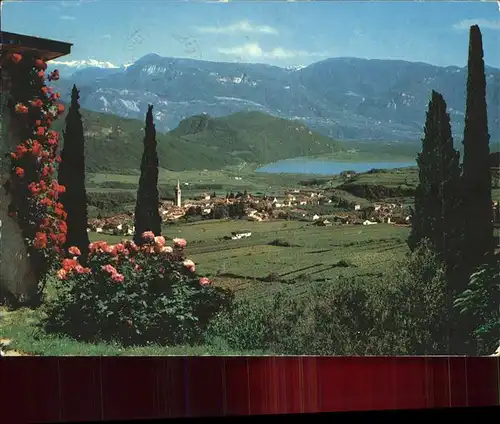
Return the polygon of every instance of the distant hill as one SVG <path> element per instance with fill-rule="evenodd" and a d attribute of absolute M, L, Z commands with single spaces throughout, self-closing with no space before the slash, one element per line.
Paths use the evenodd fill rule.
<path fill-rule="evenodd" d="M 244 111 L 256 111 L 279 117 L 298 120 L 312 129 L 337 140 L 418 141 L 421 137 L 430 94 L 433 89 L 443 94 L 448 106 L 456 141 L 461 139 L 463 131 L 467 67 L 442 67 L 398 60 L 370 60 L 354 58 L 330 58 L 299 69 L 288 69 L 261 64 L 227 63 L 164 57 L 154 54 L 148 54 L 126 68 L 84 68 L 72 73 L 61 70 L 61 79 L 55 84 L 64 99 L 69 99 L 73 82 L 81 91 L 81 106 L 87 109 L 142 120 L 150 103 L 155 105 L 155 117 L 158 130 L 167 131 L 176 128 L 184 118 L 205 113 L 216 118 Z M 492 143 L 500 141 L 500 70 L 486 66 L 489 129 Z M 485 61 L 497 52 L 485 51 Z"/>
<path fill-rule="evenodd" d="M 199 169 L 220 169 L 226 166 L 244 163 L 261 165 L 280 160 L 294 157 L 334 153 L 341 149 L 341 144 L 311 130 L 301 123 L 278 118 L 257 112 L 243 112 L 222 118 L 213 118 L 207 115 L 200 115 L 183 120 L 176 129 L 168 133 L 157 132 L 158 150 L 160 167 L 175 171 Z M 86 164 L 88 172 L 123 172 L 127 170 L 139 169 L 143 150 L 144 121 L 121 118 L 113 115 L 94 112 L 81 109 L 86 139 Z M 54 129 L 59 130 L 64 129 L 65 114 L 54 123 Z"/>

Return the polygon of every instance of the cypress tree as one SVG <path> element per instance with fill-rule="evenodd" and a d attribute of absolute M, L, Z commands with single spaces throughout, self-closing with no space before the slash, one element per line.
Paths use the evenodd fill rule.
<path fill-rule="evenodd" d="M 462 280 L 459 276 L 459 266 L 461 262 L 463 232 L 460 193 L 460 175 L 459 152 L 454 149 L 449 115 L 446 111 L 446 103 L 441 94 L 432 91 L 431 99 L 429 103 L 422 142 L 422 150 L 417 157 L 417 162 L 419 169 L 419 182 L 415 195 L 415 204 L 412 213 L 412 227 L 408 242 L 410 249 L 414 252 L 423 240 L 427 239 L 430 243 L 430 247 L 445 266 L 446 273 L 447 297 L 446 301 L 448 329 L 448 339 L 450 352 L 458 352 L 462 350 L 460 343 L 461 335 L 452 317 L 454 295 L 460 290 Z"/>
<path fill-rule="evenodd" d="M 485 261 L 484 256 L 493 253 L 494 248 L 490 161 L 489 154 L 489 139 L 487 117 L 485 68 L 483 57 L 482 37 L 479 26 L 475 25 L 470 27 L 466 106 L 463 144 L 464 151 L 462 181 L 464 218 L 465 218 L 464 235 L 464 247 L 466 264 L 469 268 L 469 272 Z"/>
<path fill-rule="evenodd" d="M 155 126 L 153 122 L 153 106 L 149 104 L 145 122 L 144 150 L 141 165 L 141 174 L 139 182 L 135 212 L 135 229 L 134 240 L 138 245 L 143 243 L 141 236 L 145 231 L 151 231 L 158 237 L 161 233 L 161 218 L 159 212 L 159 205 L 158 178 L 159 173 L 158 168 L 159 162 L 156 148 L 157 146 Z"/>
<path fill-rule="evenodd" d="M 64 143 L 64 147 L 61 153 L 61 162 L 58 171 L 58 182 L 66 187 L 65 192 L 61 194 L 60 200 L 67 214 L 67 237 L 65 247 L 75 246 L 79 248 L 82 254 L 82 261 L 85 262 L 88 254 L 89 240 L 87 229 L 88 224 L 87 203 L 87 198 L 85 184 L 85 156 L 84 147 L 85 143 L 82 119 L 80 112 L 79 97 L 79 92 L 74 84 L 72 91 L 71 103 L 66 120 L 66 129 L 63 133 Z"/>
<path fill-rule="evenodd" d="M 415 250 L 421 241 L 425 238 L 429 240 L 435 252 L 451 271 L 459 261 L 460 253 L 461 229 L 461 218 L 459 204 L 460 167 L 459 162 L 459 152 L 454 148 L 449 115 L 446 111 L 446 103 L 441 94 L 432 91 L 431 99 L 429 103 L 422 142 L 422 150 L 417 157 L 417 162 L 419 169 L 419 183 L 416 189 L 415 200 L 415 205 L 412 216 L 412 227 L 408 242 L 410 249 Z"/>

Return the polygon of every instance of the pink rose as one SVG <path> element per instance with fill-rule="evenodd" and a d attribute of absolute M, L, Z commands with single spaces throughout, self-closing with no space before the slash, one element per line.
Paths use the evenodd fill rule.
<path fill-rule="evenodd" d="M 73 246 L 68 249 L 69 254 L 71 254 L 73 256 L 80 256 L 81 254 L 81 252 L 79 248 L 75 246 Z"/>
<path fill-rule="evenodd" d="M 173 251 L 172 247 L 168 246 L 163 246 L 161 249 L 161 253 L 166 254 L 172 253 Z"/>
<path fill-rule="evenodd" d="M 163 247 L 165 244 L 165 238 L 162 236 L 158 236 L 154 238 L 154 240 L 155 244 L 161 247 Z"/>
<path fill-rule="evenodd" d="M 181 248 L 185 248 L 187 244 L 186 240 L 182 238 L 174 238 L 173 241 L 175 247 Z"/>
<path fill-rule="evenodd" d="M 142 234 L 142 238 L 146 241 L 150 242 L 154 240 L 155 238 L 155 236 L 153 232 L 151 231 L 146 231 Z"/>
<path fill-rule="evenodd" d="M 211 282 L 207 277 L 204 277 L 200 278 L 200 285 L 205 286 L 210 285 L 211 283 Z"/>
<path fill-rule="evenodd" d="M 112 280 L 115 282 L 120 283 L 124 281 L 124 276 L 122 274 L 118 273 L 114 273 L 113 275 L 112 273 Z"/>
<path fill-rule="evenodd" d="M 103 266 L 102 265 L 101 269 L 106 272 L 113 275 L 113 274 L 117 274 L 117 270 L 112 265 L 108 264 Z"/>
<path fill-rule="evenodd" d="M 189 271 L 194 272 L 195 270 L 195 265 L 193 261 L 188 259 L 186 259 L 183 263 L 183 264 Z"/>

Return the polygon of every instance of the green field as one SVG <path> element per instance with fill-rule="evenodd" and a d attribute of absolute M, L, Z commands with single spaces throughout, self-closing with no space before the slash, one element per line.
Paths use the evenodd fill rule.
<path fill-rule="evenodd" d="M 229 191 L 247 191 L 253 193 L 275 192 L 280 193 L 287 189 L 298 187 L 299 181 L 308 177 L 303 175 L 285 174 L 268 174 L 256 172 L 251 167 L 231 167 L 221 170 L 196 170 L 176 172 L 161 168 L 159 174 L 159 186 L 173 190 L 179 180 L 185 197 L 189 195 L 195 195 L 205 192 L 214 192 L 225 195 Z M 136 192 L 140 174 L 131 175 L 100 173 L 88 174 L 87 178 L 89 190 L 106 192 L 110 190 L 119 191 L 128 190 Z"/>
<path fill-rule="evenodd" d="M 215 284 L 230 288 L 238 295 L 256 297 L 262 297 L 291 285 L 299 296 L 309 285 L 319 281 L 335 278 L 339 275 L 377 277 L 379 273 L 391 267 L 392 262 L 402 257 L 406 251 L 407 228 L 383 224 L 371 226 L 341 226 L 321 227 L 305 222 L 276 220 L 267 222 L 229 221 L 210 220 L 195 223 L 169 226 L 164 227 L 163 233 L 167 238 L 182 237 L 188 241 L 186 253 L 197 265 L 197 271 L 212 278 Z M 250 238 L 239 240 L 224 240 L 223 237 L 239 230 L 247 230 L 253 233 Z M 91 234 L 91 238 L 95 240 L 103 238 L 113 243 L 120 241 L 123 237 Z M 288 243 L 287 247 L 269 244 L 275 240 Z M 265 280 L 271 274 L 276 274 L 275 281 L 269 282 Z"/>

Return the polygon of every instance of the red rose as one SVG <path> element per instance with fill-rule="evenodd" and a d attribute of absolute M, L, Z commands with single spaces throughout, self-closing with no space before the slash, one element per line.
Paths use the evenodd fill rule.
<path fill-rule="evenodd" d="M 34 244 L 35 248 L 40 249 L 46 248 L 47 246 L 48 239 L 46 234 L 41 232 L 37 232 L 39 233 L 36 233 Z"/>
<path fill-rule="evenodd" d="M 46 70 L 47 68 L 47 64 L 41 59 L 37 59 L 35 63 L 35 67 L 40 70 Z"/>
<path fill-rule="evenodd" d="M 33 155 L 38 157 L 40 154 L 42 146 L 36 140 L 33 144 L 31 151 Z"/>
<path fill-rule="evenodd" d="M 28 108 L 24 105 L 20 103 L 19 103 L 15 105 L 15 110 L 17 113 L 24 114 L 28 113 Z"/>

